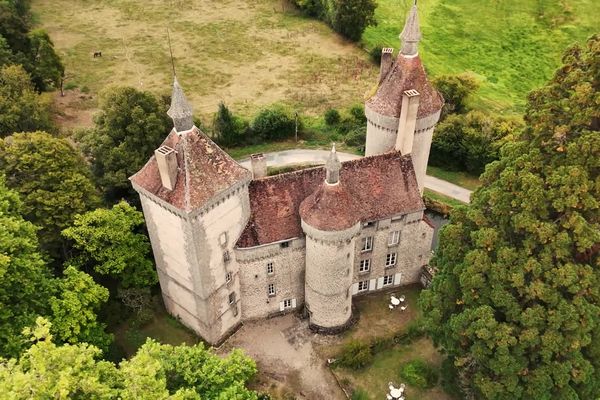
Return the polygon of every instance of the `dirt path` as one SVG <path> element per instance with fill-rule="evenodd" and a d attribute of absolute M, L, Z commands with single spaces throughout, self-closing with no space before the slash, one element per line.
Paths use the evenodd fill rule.
<path fill-rule="evenodd" d="M 314 334 L 310 331 L 306 321 L 301 321 L 293 315 L 288 315 L 267 320 L 247 323 L 227 341 L 223 347 L 219 349 L 219 353 L 226 353 L 232 348 L 242 348 L 246 353 L 257 361 L 262 379 L 261 389 L 285 386 L 294 394 L 296 399 L 319 400 L 342 400 L 346 398 L 323 360 L 317 355 L 314 346 L 318 344 L 323 345 L 334 338 Z"/>

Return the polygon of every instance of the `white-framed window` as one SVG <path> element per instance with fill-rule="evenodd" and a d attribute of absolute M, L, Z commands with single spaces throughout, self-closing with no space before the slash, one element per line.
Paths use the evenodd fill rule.
<path fill-rule="evenodd" d="M 367 280 L 363 281 L 359 281 L 358 284 L 358 292 L 362 292 L 368 290 L 369 286 L 369 281 Z"/>
<path fill-rule="evenodd" d="M 286 299 L 283 301 L 283 305 L 284 309 L 291 308 L 292 306 L 292 299 Z"/>
<path fill-rule="evenodd" d="M 385 286 L 393 284 L 394 276 L 392 275 L 388 275 L 383 277 L 383 286 Z"/>
<path fill-rule="evenodd" d="M 222 232 L 219 236 L 219 244 L 222 246 L 226 246 L 228 241 L 228 237 L 227 232 Z"/>
<path fill-rule="evenodd" d="M 362 240 L 362 248 L 361 250 L 362 252 L 371 251 L 373 247 L 373 237 L 371 236 L 367 237 L 364 237 Z"/>
<path fill-rule="evenodd" d="M 386 256 L 386 260 L 385 267 L 387 268 L 392 267 L 396 265 L 397 257 L 397 253 L 393 252 L 394 253 L 388 253 Z"/>
<path fill-rule="evenodd" d="M 400 231 L 391 231 L 389 234 L 388 241 L 388 245 L 391 246 L 396 245 L 399 243 L 400 235 Z"/>
<path fill-rule="evenodd" d="M 235 303 L 236 299 L 236 295 L 235 292 L 231 292 L 229 295 L 229 303 L 230 305 Z"/>
<path fill-rule="evenodd" d="M 231 282 L 232 278 L 232 274 L 231 272 L 227 272 L 226 275 L 226 283 L 227 283 Z"/>
<path fill-rule="evenodd" d="M 363 259 L 365 260 L 361 260 L 359 264 L 359 273 L 364 273 L 369 271 L 370 269 L 371 259 Z"/>
<path fill-rule="evenodd" d="M 275 285 L 273 283 L 269 283 L 268 286 L 267 290 L 269 298 L 270 297 L 275 296 Z"/>
<path fill-rule="evenodd" d="M 268 262 L 266 268 L 267 266 L 267 274 L 269 274 L 269 275 L 274 273 L 274 269 L 273 262 Z"/>

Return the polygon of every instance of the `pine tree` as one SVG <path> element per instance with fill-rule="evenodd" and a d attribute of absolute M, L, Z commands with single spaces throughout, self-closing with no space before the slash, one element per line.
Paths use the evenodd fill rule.
<path fill-rule="evenodd" d="M 576 46 L 568 50 L 563 59 L 564 65 L 547 85 L 531 94 L 525 118 L 527 127 L 517 139 L 502 148 L 500 160 L 489 165 L 482 177 L 483 185 L 474 195 L 470 207 L 458 209 L 451 217 L 451 222 L 442 232 L 438 251 L 433 261 L 439 270 L 430 289 L 424 292 L 421 301 L 432 338 L 453 358 L 462 378 L 466 395 L 471 398 L 500 399 L 592 399 L 600 397 L 600 269 L 598 253 L 600 246 L 600 36 L 590 38 L 585 48 Z"/>

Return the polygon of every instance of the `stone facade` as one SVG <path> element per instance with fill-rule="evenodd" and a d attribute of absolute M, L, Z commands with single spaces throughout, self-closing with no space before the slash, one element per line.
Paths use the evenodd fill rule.
<path fill-rule="evenodd" d="M 139 194 L 151 241 L 164 302 L 168 311 L 212 345 L 220 343 L 244 321 L 265 318 L 296 310 L 306 311 L 311 327 L 320 332 L 335 332 L 346 327 L 352 319 L 352 297 L 395 286 L 418 282 L 422 268 L 428 264 L 434 229 L 423 216 L 422 190 L 433 131 L 440 114 L 442 99 L 428 84 L 416 52 L 420 33 L 414 7 L 402 37 L 406 44 L 396 61 L 391 61 L 391 49 L 385 49 L 379 91 L 365 106 L 368 123 L 366 158 L 340 163 L 334 148 L 324 168 L 312 168 L 267 178 L 265 157 L 253 157 L 253 173 L 243 168 L 193 125 L 191 110 L 179 83 L 175 80 L 170 114 L 174 121 L 174 128 L 144 167 L 129 180 Z M 401 113 L 402 102 L 411 106 Z M 406 103 L 408 95 L 412 96 L 412 103 Z"/>

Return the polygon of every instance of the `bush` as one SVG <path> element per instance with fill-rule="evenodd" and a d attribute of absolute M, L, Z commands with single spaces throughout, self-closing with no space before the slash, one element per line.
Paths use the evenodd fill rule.
<path fill-rule="evenodd" d="M 217 111 L 214 116 L 213 123 L 213 134 L 217 143 L 226 146 L 239 146 L 245 144 L 245 138 L 248 127 L 248 123 L 242 119 L 234 116 L 224 103 L 221 102 Z"/>
<path fill-rule="evenodd" d="M 459 380 L 458 371 L 454 364 L 454 359 L 448 356 L 442 363 L 440 370 L 440 381 L 442 387 L 445 392 L 455 398 L 465 398 L 458 384 Z"/>
<path fill-rule="evenodd" d="M 369 400 L 369 397 L 367 392 L 361 389 L 357 389 L 353 391 L 351 396 L 351 400 Z"/>
<path fill-rule="evenodd" d="M 430 388 L 436 385 L 438 378 L 438 372 L 422 360 L 417 359 L 409 362 L 402 366 L 400 372 L 400 376 L 410 385 L 423 389 Z"/>
<path fill-rule="evenodd" d="M 295 134 L 295 119 L 280 106 L 276 106 L 274 107 L 262 110 L 255 118 L 252 124 L 252 133 L 263 140 L 278 140 L 287 138 Z"/>
<path fill-rule="evenodd" d="M 479 82 L 471 75 L 465 73 L 458 75 L 443 75 L 438 77 L 433 80 L 434 85 L 444 98 L 445 102 L 444 107 L 442 112 L 444 116 L 451 113 L 462 113 L 466 111 L 466 101 L 470 95 L 479 89 Z"/>
<path fill-rule="evenodd" d="M 329 109 L 325 112 L 324 117 L 325 123 L 330 126 L 338 124 L 340 120 L 340 116 L 339 112 L 335 109 Z"/>
<path fill-rule="evenodd" d="M 366 139 L 366 129 L 359 127 L 361 128 L 356 128 L 347 133 L 345 137 L 345 143 L 349 146 L 364 146 Z"/>
<path fill-rule="evenodd" d="M 378 45 L 371 49 L 369 53 L 370 57 L 374 64 L 378 66 L 381 64 L 382 52 L 383 47 L 384 46 Z"/>
<path fill-rule="evenodd" d="M 373 355 L 368 344 L 355 340 L 353 340 L 344 346 L 337 360 L 336 364 L 343 367 L 357 370 L 363 368 L 373 362 Z"/>
<path fill-rule="evenodd" d="M 364 124 L 368 121 L 367 120 L 365 113 L 364 106 L 360 105 L 356 105 L 352 107 L 351 107 L 349 111 L 351 116 L 352 116 L 357 123 Z"/>

